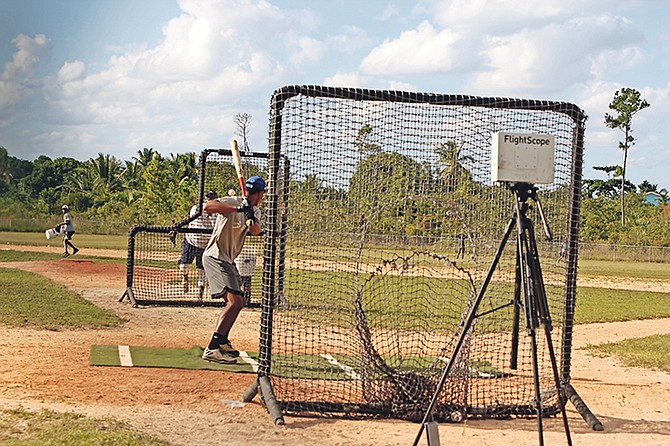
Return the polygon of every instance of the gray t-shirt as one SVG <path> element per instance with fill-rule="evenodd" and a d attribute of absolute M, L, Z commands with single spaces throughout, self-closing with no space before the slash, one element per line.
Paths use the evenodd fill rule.
<path fill-rule="evenodd" d="M 242 250 L 248 229 L 245 223 L 244 213 L 240 212 L 230 212 L 232 213 L 218 214 L 211 237 L 203 254 L 220 260 L 232 263 Z M 238 197 L 223 197 L 216 199 L 225 204 L 231 205 L 236 207 L 242 204 L 244 198 Z M 258 208 L 254 206 L 254 213 L 257 221 L 260 221 L 261 214 Z"/>

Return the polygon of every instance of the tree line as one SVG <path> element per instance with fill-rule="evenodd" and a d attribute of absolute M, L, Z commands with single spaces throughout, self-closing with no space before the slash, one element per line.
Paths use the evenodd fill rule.
<path fill-rule="evenodd" d="M 164 156 L 153 148 L 142 148 L 131 160 L 121 161 L 111 155 L 101 154 L 86 161 L 80 161 L 67 157 L 52 159 L 43 155 L 31 162 L 9 155 L 5 147 L 0 147 L 0 215 L 7 217 L 47 218 L 59 213 L 62 204 L 68 204 L 80 219 L 117 222 L 127 225 L 167 225 L 185 218 L 197 198 L 198 154 L 192 153 Z M 468 171 L 463 166 L 469 163 L 468 157 L 460 152 L 461 146 L 452 142 L 435 147 L 439 168 L 428 169 L 407 156 L 383 151 L 362 141 L 358 150 L 366 152 L 351 179 L 348 191 L 325 187 L 316 176 L 309 176 L 300 181 L 291 181 L 290 192 L 293 209 L 306 209 L 314 218 L 316 208 L 334 214 L 350 215 L 349 202 L 369 210 L 363 217 L 369 219 L 372 233 L 435 237 L 444 234 L 458 234 L 460 221 L 472 210 L 459 209 L 459 203 L 482 199 L 482 205 L 474 208 L 488 208 L 484 204 L 490 197 L 486 187 L 472 180 Z M 607 180 L 588 180 L 583 181 L 581 241 L 643 245 L 670 246 L 670 202 L 667 191 L 647 181 L 636 186 L 627 180 L 625 192 L 627 210 L 626 225 L 620 226 L 619 178 L 616 166 L 600 167 L 611 177 Z M 393 199 L 409 187 L 406 183 L 432 184 L 431 178 L 440 178 L 440 192 L 430 191 L 415 196 L 411 204 Z M 653 205 L 645 200 L 645 192 L 656 191 L 661 198 L 661 205 Z M 367 194 L 366 187 L 368 177 L 377 177 L 376 194 Z M 434 200 L 441 200 L 439 205 L 450 218 L 442 218 L 431 211 L 435 206 Z M 310 218 L 295 218 L 293 224 L 298 226 L 310 224 Z M 369 130 L 364 128 L 358 133 L 362 139 Z M 549 203 L 552 198 L 549 194 L 542 199 Z"/>
<path fill-rule="evenodd" d="M 0 147 L 0 194 L 1 214 L 6 217 L 44 218 L 59 213 L 62 205 L 67 204 L 77 213 L 79 218 L 128 224 L 169 224 L 173 218 L 182 218 L 187 215 L 196 198 L 198 171 L 198 155 L 194 153 L 178 154 L 165 157 L 153 148 L 143 148 L 130 160 L 122 161 L 111 155 L 99 153 L 97 157 L 82 162 L 69 157 L 52 158 L 42 155 L 33 161 L 27 161 L 11 156 L 4 147 Z"/>

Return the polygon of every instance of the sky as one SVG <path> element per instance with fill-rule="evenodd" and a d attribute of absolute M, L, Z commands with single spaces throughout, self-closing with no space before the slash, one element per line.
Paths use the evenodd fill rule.
<path fill-rule="evenodd" d="M 624 87 L 634 88 L 652 105 L 634 116 L 632 125 L 635 144 L 628 153 L 627 178 L 637 185 L 644 180 L 670 190 L 670 145 L 670 29 L 663 25 L 670 12 L 670 2 L 657 0 L 417 0 L 0 0 L 0 145 L 17 158 L 32 160 L 43 154 L 53 159 L 64 155 L 83 161 L 104 153 L 128 162 L 144 148 L 154 148 L 163 155 L 200 151 L 207 147 L 227 147 L 237 129 L 232 116 L 243 112 L 252 116 L 248 140 L 253 151 L 267 151 L 269 100 L 276 89 L 286 85 L 319 85 L 563 101 L 576 104 L 587 113 L 584 159 L 584 178 L 605 178 L 593 166 L 622 165 L 623 153 L 617 146 L 624 133 L 603 125 L 615 92 Z"/>

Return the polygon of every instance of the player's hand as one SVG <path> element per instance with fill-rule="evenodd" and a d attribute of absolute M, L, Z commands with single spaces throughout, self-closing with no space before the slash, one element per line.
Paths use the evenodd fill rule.
<path fill-rule="evenodd" d="M 237 207 L 237 211 L 244 213 L 244 217 L 245 223 L 247 227 L 251 227 L 256 221 L 255 214 L 252 206 L 248 202 L 245 197 L 242 204 Z"/>
<path fill-rule="evenodd" d="M 245 223 L 247 227 L 249 227 L 253 226 L 256 222 L 255 214 L 252 207 L 249 206 L 249 207 L 244 210 Z"/>
<path fill-rule="evenodd" d="M 243 197 L 241 204 L 237 207 L 237 211 L 240 212 L 245 212 L 246 209 L 251 207 L 246 197 L 244 199 Z"/>

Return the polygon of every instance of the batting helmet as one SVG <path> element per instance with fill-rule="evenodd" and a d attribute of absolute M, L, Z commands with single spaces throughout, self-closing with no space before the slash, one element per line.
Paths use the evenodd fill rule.
<path fill-rule="evenodd" d="M 245 184 L 246 189 L 248 193 L 255 193 L 261 191 L 266 191 L 266 184 L 264 180 L 259 176 L 253 176 L 248 178 Z"/>
<path fill-rule="evenodd" d="M 69 209 L 70 208 L 66 205 L 63 205 L 61 209 L 65 211 L 68 211 Z"/>

